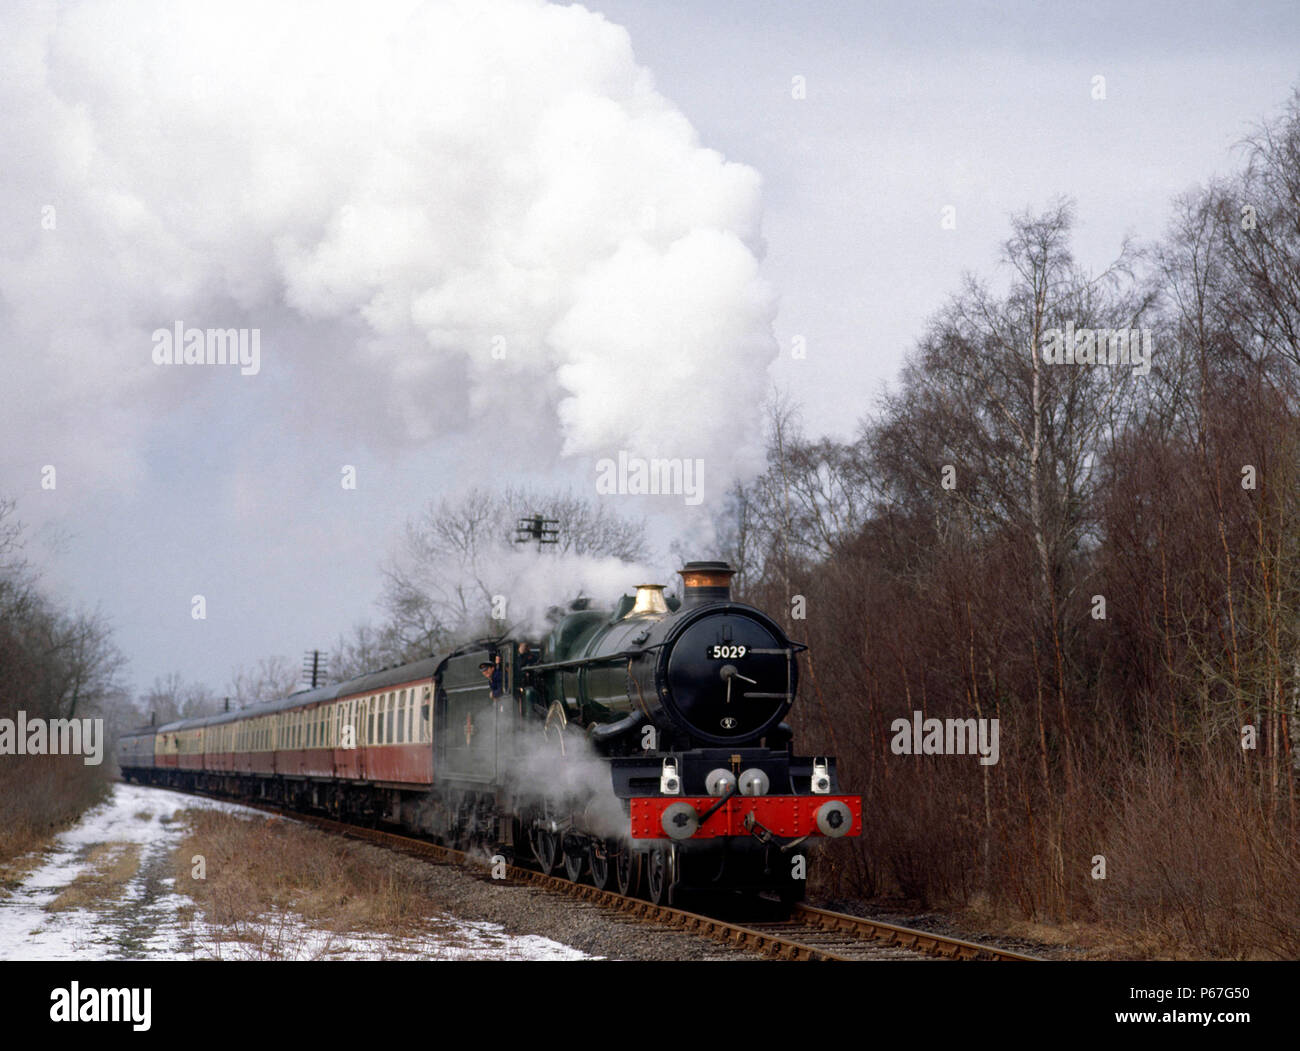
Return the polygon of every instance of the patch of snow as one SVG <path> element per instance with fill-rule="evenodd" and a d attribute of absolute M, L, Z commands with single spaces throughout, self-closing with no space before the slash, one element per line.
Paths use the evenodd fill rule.
<path fill-rule="evenodd" d="M 428 934 L 417 938 L 375 934 L 343 934 L 310 928 L 299 916 L 281 913 L 261 918 L 255 930 L 247 932 L 255 941 L 231 941 L 229 933 L 204 922 L 191 899 L 174 892 L 174 877 L 160 875 L 185 829 L 168 818 L 177 810 L 207 808 L 259 817 L 264 813 L 236 804 L 200 798 L 162 789 L 119 783 L 108 800 L 87 812 L 76 826 L 60 835 L 48 856 L 11 894 L 0 899 L 0 960 L 237 959 L 416 959 L 573 960 L 589 958 L 584 953 L 544 937 L 509 935 L 499 925 L 440 916 L 431 918 Z M 140 847 L 140 866 L 117 900 L 99 903 L 95 912 L 77 908 L 51 912 L 46 907 L 80 875 L 94 868 L 85 856 L 89 848 L 104 843 L 134 843 Z M 187 923 L 178 916 L 183 907 L 195 916 Z"/>

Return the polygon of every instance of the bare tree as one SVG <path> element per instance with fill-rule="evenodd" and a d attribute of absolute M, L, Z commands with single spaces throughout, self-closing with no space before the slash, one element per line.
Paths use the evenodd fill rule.
<path fill-rule="evenodd" d="M 329 670 L 330 681 L 339 682 L 375 671 L 388 666 L 414 660 L 427 654 L 403 645 L 397 632 L 392 626 L 377 628 L 370 624 L 358 623 L 347 633 L 341 634 L 329 658 Z"/>
<path fill-rule="evenodd" d="M 144 718 L 160 725 L 183 718 L 194 718 L 219 713 L 223 708 L 223 701 L 215 696 L 209 688 L 199 683 L 187 683 L 179 672 L 172 672 L 164 676 L 156 678 L 152 686 L 140 699 L 139 706 L 143 708 Z"/>
<path fill-rule="evenodd" d="M 301 686 L 301 669 L 291 660 L 282 656 L 261 657 L 254 667 L 241 666 L 235 670 L 226 691 L 235 706 L 240 707 L 286 697 Z"/>
<path fill-rule="evenodd" d="M 486 581 L 505 553 L 516 550 L 514 539 L 518 520 L 536 513 L 558 521 L 556 552 L 581 557 L 614 558 L 624 562 L 643 557 L 648 546 L 643 522 L 623 520 L 598 502 L 569 493 L 548 493 L 523 487 L 496 492 L 475 489 L 456 501 L 442 499 L 408 522 L 402 543 L 384 567 L 385 587 L 381 604 L 389 618 L 385 634 L 391 638 L 391 648 L 404 653 L 431 653 L 455 640 L 492 632 L 493 590 Z"/>

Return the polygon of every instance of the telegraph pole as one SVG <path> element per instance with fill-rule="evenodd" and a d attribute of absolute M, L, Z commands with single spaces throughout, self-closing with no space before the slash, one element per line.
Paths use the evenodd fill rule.
<path fill-rule="evenodd" d="M 317 649 L 306 652 L 303 662 L 303 681 L 313 689 L 325 683 L 327 676 L 327 656 Z"/>

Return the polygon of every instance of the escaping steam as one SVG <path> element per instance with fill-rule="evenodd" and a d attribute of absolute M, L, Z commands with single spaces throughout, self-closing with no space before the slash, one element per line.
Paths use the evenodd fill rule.
<path fill-rule="evenodd" d="M 545 731 L 538 722 L 519 725 L 510 775 L 526 798 L 547 800 L 562 833 L 570 821 L 604 838 L 629 841 L 629 826 L 623 803 L 614 792 L 609 761 L 599 756 L 585 734 L 575 725 L 562 732 L 556 724 Z"/>
<path fill-rule="evenodd" d="M 6 70 L 0 81 L 0 187 L 0 342 L 26 349 L 11 385 L 11 434 L 46 433 L 73 458 L 120 456 L 119 477 L 129 470 L 150 412 L 196 396 L 192 375 L 151 362 L 151 332 L 175 324 L 261 330 L 261 372 L 222 387 L 227 397 L 263 398 L 262 379 L 297 406 L 286 424 L 350 426 L 374 445 L 411 446 L 460 429 L 546 457 L 668 456 L 705 458 L 716 493 L 734 471 L 757 466 L 757 406 L 774 356 L 773 299 L 761 280 L 758 173 L 700 145 L 692 127 L 636 63 L 627 32 L 582 7 L 521 0 L 325 4 L 296 0 L 267 4 L 142 0 L 136 3 L 7 5 L 0 14 Z"/>

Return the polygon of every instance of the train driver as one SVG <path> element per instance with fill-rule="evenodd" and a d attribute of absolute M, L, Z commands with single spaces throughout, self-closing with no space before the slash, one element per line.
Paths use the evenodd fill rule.
<path fill-rule="evenodd" d="M 491 699 L 496 700 L 502 698 L 500 658 L 498 654 L 492 662 L 484 661 L 479 664 L 480 673 L 489 681 Z"/>

